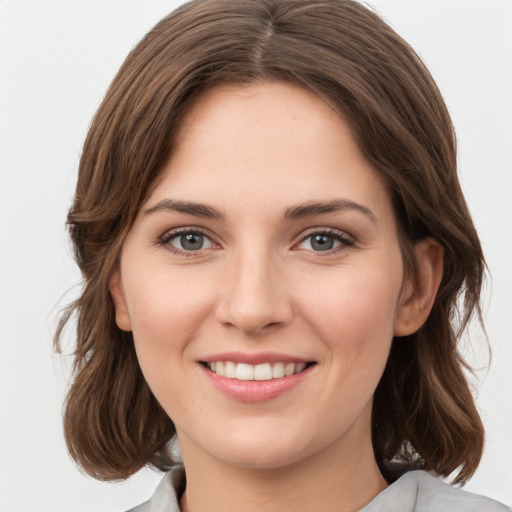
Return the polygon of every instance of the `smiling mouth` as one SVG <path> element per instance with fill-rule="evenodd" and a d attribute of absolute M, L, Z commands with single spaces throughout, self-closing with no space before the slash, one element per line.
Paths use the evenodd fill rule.
<path fill-rule="evenodd" d="M 292 376 L 302 372 L 316 363 L 312 362 L 307 363 L 305 362 L 286 362 L 264 363 L 255 365 L 244 363 L 236 363 L 232 361 L 214 361 L 210 362 L 202 362 L 201 364 L 212 372 L 221 377 L 245 381 L 269 381 L 275 379 Z"/>

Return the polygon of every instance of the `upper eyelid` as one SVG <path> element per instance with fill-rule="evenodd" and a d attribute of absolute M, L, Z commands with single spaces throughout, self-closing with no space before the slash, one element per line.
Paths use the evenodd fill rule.
<path fill-rule="evenodd" d="M 161 234 L 158 238 L 161 241 L 165 239 L 169 239 L 177 235 L 185 233 L 199 233 L 214 241 L 215 236 L 205 229 L 198 226 L 184 226 L 180 227 L 168 229 Z"/>
<path fill-rule="evenodd" d="M 208 234 L 207 230 L 196 226 L 181 226 L 183 227 L 168 229 L 156 239 L 156 245 L 164 248 L 170 252 L 182 257 L 198 258 L 205 254 L 205 251 L 208 251 L 222 247 L 215 237 Z M 173 246 L 171 242 L 174 238 L 187 233 L 196 233 L 200 234 L 206 238 L 212 243 L 213 247 L 209 247 L 192 251 L 190 250 L 182 249 Z"/>
<path fill-rule="evenodd" d="M 291 245 L 293 247 L 304 241 L 309 237 L 315 234 L 323 234 L 346 240 L 350 240 L 352 245 L 356 243 L 357 241 L 355 237 L 346 231 L 337 228 L 322 226 L 314 226 L 304 230 L 292 240 Z M 173 237 L 185 233 L 199 233 L 206 237 L 213 243 L 218 246 L 223 246 L 223 244 L 218 237 L 209 230 L 199 226 L 182 226 L 169 229 L 165 231 L 157 238 L 157 242 L 161 244 L 169 242 Z"/>
<path fill-rule="evenodd" d="M 349 233 L 343 230 L 335 228 L 327 227 L 313 227 L 309 228 L 303 232 L 297 237 L 298 241 L 302 241 L 315 234 L 324 234 L 335 237 L 337 236 L 345 239 L 349 239 L 355 242 L 356 238 Z"/>

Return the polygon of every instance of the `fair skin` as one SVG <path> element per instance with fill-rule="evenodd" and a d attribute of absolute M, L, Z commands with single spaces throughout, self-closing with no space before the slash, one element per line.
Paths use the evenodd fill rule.
<path fill-rule="evenodd" d="M 379 176 L 361 154 L 345 122 L 325 101 L 303 88 L 272 81 L 252 86 L 221 86 L 201 96 L 184 118 L 172 153 L 153 192 L 141 210 L 124 243 L 119 267 L 110 280 L 118 327 L 133 333 L 139 364 L 154 395 L 175 424 L 187 474 L 187 488 L 180 505 L 184 511 L 356 511 L 387 487 L 375 461 L 371 441 L 371 400 L 386 363 L 393 336 L 410 334 L 418 329 L 428 316 L 442 272 L 442 249 L 430 239 L 416 246 L 420 269 L 417 287 L 405 281 L 395 218 L 388 193 Z"/>

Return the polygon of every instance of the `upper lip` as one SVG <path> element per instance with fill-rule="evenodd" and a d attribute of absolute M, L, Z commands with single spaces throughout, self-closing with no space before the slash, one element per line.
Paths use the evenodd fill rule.
<path fill-rule="evenodd" d="M 259 353 L 227 352 L 209 355 L 199 360 L 206 363 L 220 361 L 231 361 L 237 363 L 242 363 L 254 365 L 266 363 L 272 363 L 281 362 L 286 363 L 290 362 L 297 363 L 308 363 L 314 361 L 307 359 L 289 355 L 271 352 Z"/>

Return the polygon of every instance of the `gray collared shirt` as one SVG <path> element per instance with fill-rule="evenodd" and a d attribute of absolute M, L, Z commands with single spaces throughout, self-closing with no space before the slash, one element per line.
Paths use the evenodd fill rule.
<path fill-rule="evenodd" d="M 406 473 L 373 499 L 370 503 L 359 512 L 512 512 L 510 508 L 493 500 L 448 485 L 424 471 L 412 471 Z M 156 489 L 150 500 L 127 512 L 180 512 L 179 503 L 179 497 L 184 490 L 185 482 L 185 475 L 183 466 L 179 465 L 166 474 Z"/>

